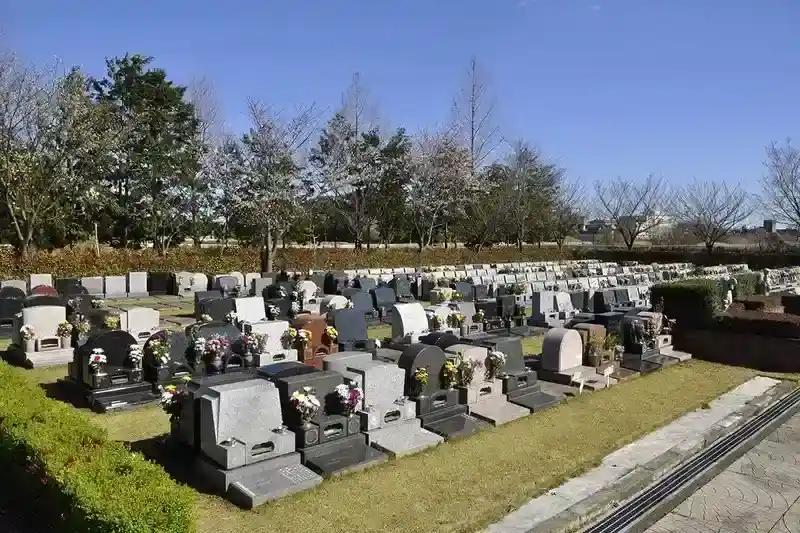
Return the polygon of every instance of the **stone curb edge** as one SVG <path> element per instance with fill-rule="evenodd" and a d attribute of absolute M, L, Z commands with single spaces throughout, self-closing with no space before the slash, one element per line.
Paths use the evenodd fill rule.
<path fill-rule="evenodd" d="M 794 382 L 782 381 L 715 425 L 691 446 L 678 450 L 674 447 L 650 462 L 638 466 L 609 486 L 602 489 L 558 514 L 529 529 L 526 533 L 571 533 L 591 524 L 652 484 L 717 441 L 742 425 L 797 387 Z M 793 414 L 792 410 L 769 424 L 730 454 L 695 479 L 686 487 L 679 491 L 648 514 L 646 518 L 636 524 L 638 530 L 640 523 L 645 529 L 671 511 L 670 504 L 683 499 L 729 466 L 748 451 L 768 433 L 778 427 Z"/>

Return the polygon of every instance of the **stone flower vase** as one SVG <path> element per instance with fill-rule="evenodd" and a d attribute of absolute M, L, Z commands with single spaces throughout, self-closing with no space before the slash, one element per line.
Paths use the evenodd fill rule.
<path fill-rule="evenodd" d="M 211 359 L 207 365 L 207 369 L 209 374 L 218 374 L 222 372 L 223 364 L 222 358 L 220 356 L 216 356 L 212 359 Z"/>
<path fill-rule="evenodd" d="M 254 355 L 252 354 L 247 354 L 242 358 L 243 364 L 243 366 L 248 368 L 253 366 L 254 360 Z"/>
<path fill-rule="evenodd" d="M 60 347 L 63 349 L 67 349 L 71 347 L 71 339 L 68 337 L 60 337 Z"/>
<path fill-rule="evenodd" d="M 460 328 L 460 335 L 463 336 L 467 336 L 469 333 L 469 326 L 461 324 L 459 330 Z"/>
<path fill-rule="evenodd" d="M 33 338 L 31 339 L 25 339 L 24 342 L 25 352 L 31 353 L 30 352 L 35 352 L 35 339 Z"/>

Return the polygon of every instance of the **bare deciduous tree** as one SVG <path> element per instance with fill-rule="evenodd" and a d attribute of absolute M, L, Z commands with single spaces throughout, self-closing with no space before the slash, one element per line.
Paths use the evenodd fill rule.
<path fill-rule="evenodd" d="M 91 189 L 87 180 L 92 174 L 93 166 L 110 147 L 106 144 L 112 136 L 107 135 L 102 106 L 93 104 L 86 92 L 87 78 L 75 68 L 65 75 L 59 74 L 57 65 L 50 70 L 37 70 L 12 54 L 5 54 L 0 57 L 0 197 L 9 216 L 16 238 L 15 247 L 22 256 L 26 255 L 36 232 L 46 222 L 53 223 L 59 215 L 65 215 L 60 208 L 68 198 L 76 205 L 85 203 L 83 198 Z"/>
<path fill-rule="evenodd" d="M 445 133 L 433 135 L 422 133 L 412 157 L 409 188 L 409 211 L 418 237 L 420 250 L 431 244 L 435 232 L 452 201 L 453 192 L 464 190 L 470 174 L 469 154 L 451 134 Z"/>
<path fill-rule="evenodd" d="M 566 238 L 574 236 L 579 230 L 584 220 L 584 190 L 579 180 L 567 180 L 562 177 L 558 186 L 552 209 L 550 227 L 550 234 L 560 250 L 563 246 Z"/>
<path fill-rule="evenodd" d="M 782 223 L 790 225 L 795 228 L 800 228 L 800 149 L 794 147 L 789 140 L 782 144 L 772 143 L 767 148 L 767 157 L 765 161 L 766 173 L 761 179 L 762 191 L 762 199 L 765 208 Z"/>
<path fill-rule="evenodd" d="M 671 191 L 665 179 L 661 176 L 649 175 L 642 183 L 618 178 L 606 182 L 600 181 L 595 184 L 599 211 L 602 217 L 606 217 L 620 234 L 628 250 L 632 249 L 635 242 L 641 235 L 658 228 L 663 225 L 668 216 L 669 207 L 671 203 Z"/>
<path fill-rule="evenodd" d="M 255 100 L 250 100 L 248 104 L 252 124 L 250 132 L 243 139 L 244 168 L 246 177 L 239 196 L 244 215 L 244 221 L 251 233 L 259 238 L 262 251 L 262 269 L 272 272 L 274 255 L 277 245 L 276 236 L 283 234 L 291 224 L 299 201 L 301 167 L 297 157 L 310 141 L 315 130 L 318 115 L 313 105 L 298 108 L 292 116 L 287 117 Z"/>
<path fill-rule="evenodd" d="M 708 252 L 711 253 L 716 243 L 747 219 L 753 213 L 754 208 L 750 195 L 738 185 L 730 186 L 723 182 L 710 181 L 706 182 L 693 181 L 693 183 L 679 189 L 675 197 L 673 208 L 674 221 L 685 226 L 690 232 L 703 242 Z"/>

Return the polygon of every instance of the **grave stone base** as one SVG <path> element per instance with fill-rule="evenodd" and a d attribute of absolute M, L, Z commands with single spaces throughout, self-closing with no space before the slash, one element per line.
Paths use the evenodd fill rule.
<path fill-rule="evenodd" d="M 245 509 L 251 509 L 270 501 L 311 488 L 322 482 L 322 478 L 301 464 L 300 453 L 295 452 L 276 458 L 229 470 L 225 470 L 201 455 L 196 460 L 196 472 L 209 484 L 212 489 L 226 495 L 231 502 Z"/>
<path fill-rule="evenodd" d="M 440 390 L 434 395 L 416 398 L 418 417 L 421 421 L 423 428 L 441 436 L 446 440 L 471 435 L 489 427 L 487 423 L 467 415 L 468 409 L 466 405 L 458 404 L 459 393 L 456 389 Z"/>
<path fill-rule="evenodd" d="M 521 325 L 523 326 L 512 327 L 508 332 L 514 335 L 526 338 L 539 336 L 543 333 L 545 328 L 529 325 Z"/>
<path fill-rule="evenodd" d="M 129 297 L 128 293 L 105 293 L 101 295 L 99 296 L 101 296 L 105 299 L 116 299 L 127 298 Z"/>
<path fill-rule="evenodd" d="M 611 377 L 619 382 L 626 381 L 641 375 L 640 372 L 626 368 L 621 367 L 618 363 L 615 367 L 615 371 L 611 375 Z"/>
<path fill-rule="evenodd" d="M 154 402 L 160 399 L 160 394 L 155 393 L 152 384 L 145 382 L 125 384 L 105 389 L 89 389 L 82 383 L 77 382 L 71 376 L 58 381 L 65 385 L 81 388 L 91 410 L 98 413 L 127 409 Z"/>
<path fill-rule="evenodd" d="M 23 352 L 25 359 L 31 363 L 35 367 L 62 365 L 72 362 L 74 356 L 72 347 L 65 349 L 58 349 L 36 352 Z"/>
<path fill-rule="evenodd" d="M 461 403 L 466 403 L 472 416 L 496 426 L 509 422 L 530 414 L 530 410 L 508 402 L 507 396 L 503 392 L 503 382 L 497 378 L 493 383 L 487 382 L 480 382 L 475 386 L 459 389 Z"/>
<path fill-rule="evenodd" d="M 565 319 L 560 319 L 556 313 L 552 313 L 548 314 L 535 314 L 529 318 L 526 323 L 530 326 L 552 328 L 560 328 L 564 327 Z"/>
<path fill-rule="evenodd" d="M 663 368 L 664 364 L 657 359 L 653 360 L 653 356 L 645 357 L 634 354 L 623 354 L 620 366 L 623 368 L 637 372 L 641 374 L 646 374 Z"/>
<path fill-rule="evenodd" d="M 150 297 L 150 293 L 148 292 L 130 292 L 128 293 L 127 294 L 128 298 L 146 298 Z"/>
<path fill-rule="evenodd" d="M 540 383 L 538 382 L 536 372 L 530 371 L 525 372 L 519 372 L 509 375 L 503 379 L 503 390 L 509 402 L 527 409 L 531 412 L 539 411 L 556 405 L 563 401 L 564 396 L 551 395 L 542 391 Z"/>
<path fill-rule="evenodd" d="M 677 359 L 680 363 L 688 360 L 692 358 L 692 355 L 688 353 L 675 350 L 671 345 L 670 346 L 662 347 L 660 350 L 660 354 L 668 357 Z"/>
<path fill-rule="evenodd" d="M 584 380 L 584 389 L 593 390 L 598 390 L 606 387 L 606 378 L 598 373 L 595 367 L 579 366 L 559 371 L 554 371 L 539 369 L 538 374 L 539 378 L 548 381 L 565 385 L 570 385 L 575 374 L 580 374 Z M 613 377 L 610 381 L 611 386 L 616 383 Z"/>
<path fill-rule="evenodd" d="M 400 457 L 417 453 L 425 449 L 438 445 L 444 441 L 442 437 L 421 427 L 421 421 L 417 418 L 405 421 L 399 424 L 366 432 L 368 444 L 391 457 Z"/>
<path fill-rule="evenodd" d="M 384 462 L 388 459 L 387 455 L 366 444 L 366 436 L 362 433 L 357 433 L 347 437 L 310 447 L 301 451 L 303 464 L 324 478 L 340 475 L 370 467 Z"/>

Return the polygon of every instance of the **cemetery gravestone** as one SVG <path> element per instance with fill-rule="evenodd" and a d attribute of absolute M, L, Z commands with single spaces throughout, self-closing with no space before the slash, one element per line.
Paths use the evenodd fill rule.
<path fill-rule="evenodd" d="M 326 316 L 305 314 L 295 318 L 292 324 L 297 331 L 304 330 L 307 332 L 310 338 L 308 342 L 302 342 L 296 347 L 298 351 L 298 361 L 322 370 L 324 358 L 329 355 L 338 351 L 337 339 L 329 337 L 327 330 L 328 325 L 326 321 Z"/>
<path fill-rule="evenodd" d="M 148 278 L 148 291 L 150 295 L 167 295 L 171 293 L 172 275 L 168 272 L 150 272 Z"/>
<path fill-rule="evenodd" d="M 34 367 L 43 366 L 66 364 L 72 359 L 72 349 L 67 342 L 62 341 L 57 332 L 59 324 L 66 321 L 66 308 L 62 305 L 38 305 L 30 307 L 26 307 L 19 313 L 14 316 L 12 328 L 12 343 L 19 347 L 19 355 Z M 20 329 L 24 326 L 30 326 L 32 330 L 32 339 L 23 339 Z"/>
<path fill-rule="evenodd" d="M 368 334 L 366 320 L 362 312 L 355 309 L 343 309 L 334 312 L 332 316 L 333 325 L 337 332 L 338 336 L 338 347 L 339 351 L 372 351 L 375 347 L 375 342 L 368 338 Z"/>
<path fill-rule="evenodd" d="M 124 311 L 120 316 L 120 329 L 129 333 L 141 344 L 145 343 L 153 334 L 159 331 L 160 317 L 159 311 L 155 309 L 140 307 Z"/>
<path fill-rule="evenodd" d="M 32 288 L 39 286 L 53 286 L 53 279 L 51 274 L 30 274 L 28 281 L 28 286 Z"/>
<path fill-rule="evenodd" d="M 128 296 L 132 298 L 141 298 L 149 296 L 148 287 L 148 276 L 146 272 L 130 272 L 127 276 L 127 288 Z"/>
<path fill-rule="evenodd" d="M 358 360 L 352 359 L 346 363 L 348 371 L 358 377 L 364 393 L 364 406 L 358 413 L 361 420 L 361 427 L 365 432 L 370 445 L 393 457 L 397 457 L 414 453 L 443 442 L 443 438 L 421 427 L 421 422 L 416 416 L 416 404 L 405 397 L 403 393 L 405 386 L 405 371 L 394 364 L 362 358 Z"/>
<path fill-rule="evenodd" d="M 187 354 L 190 349 L 189 340 L 184 332 L 170 332 L 162 330 L 152 335 L 144 345 L 142 366 L 143 370 L 143 380 L 155 384 L 177 384 L 183 381 L 184 377 L 196 375 L 195 367 L 187 360 Z M 166 347 L 166 352 L 156 351 L 156 342 Z"/>
<path fill-rule="evenodd" d="M 553 328 L 545 334 L 543 345 L 539 377 L 548 381 L 569 385 L 573 383 L 576 377 L 580 378 L 585 386 L 591 390 L 599 389 L 606 386 L 606 379 L 597 373 L 597 368 L 583 366 L 583 344 L 580 334 L 573 329 Z"/>
<path fill-rule="evenodd" d="M 123 276 L 107 276 L 104 278 L 103 291 L 103 297 L 108 299 L 119 298 L 124 298 L 128 296 L 127 287 L 127 279 Z"/>
<path fill-rule="evenodd" d="M 198 457 L 198 471 L 215 485 L 216 490 L 227 495 L 228 499 L 241 507 L 249 509 L 283 496 L 311 488 L 321 482 L 322 478 L 303 466 L 295 445 L 295 435 L 284 427 L 281 420 L 280 397 L 274 384 L 262 379 L 255 379 L 209 386 L 199 399 L 200 445 L 202 453 Z"/>
<path fill-rule="evenodd" d="M 353 305 L 353 309 L 357 310 L 363 313 L 365 317 L 368 321 L 373 321 L 378 320 L 378 312 L 374 307 L 373 298 L 369 293 L 358 290 L 349 297 Z"/>
<path fill-rule="evenodd" d="M 85 344 L 75 349 L 73 361 L 68 366 L 69 377 L 74 385 L 82 389 L 92 410 L 102 413 L 112 410 L 152 402 L 158 398 L 150 384 L 144 381 L 141 360 L 137 361 L 131 358 L 131 347 L 138 344 L 136 339 L 127 332 L 119 330 L 110 330 L 90 337 Z M 99 349 L 105 357 L 107 362 L 97 365 L 92 365 L 91 358 Z"/>
<path fill-rule="evenodd" d="M 84 287 L 89 295 L 102 297 L 104 294 L 104 278 L 100 276 L 94 276 L 90 277 L 85 277 L 81 278 L 81 286 Z"/>
<path fill-rule="evenodd" d="M 0 287 L 4 288 L 8 287 L 9 288 L 14 288 L 19 290 L 24 294 L 22 295 L 27 295 L 27 283 L 23 280 L 5 280 L 0 283 Z"/>
<path fill-rule="evenodd" d="M 438 347 L 421 344 L 411 344 L 404 349 L 397 365 L 405 371 L 405 394 L 416 403 L 418 416 L 422 423 L 423 428 L 442 436 L 445 440 L 473 434 L 487 427 L 487 423 L 468 416 L 467 407 L 458 403 L 459 397 L 458 391 L 454 389 L 442 389 L 441 372 L 446 360 L 445 353 Z M 420 378 L 425 374 L 425 379 Z"/>

